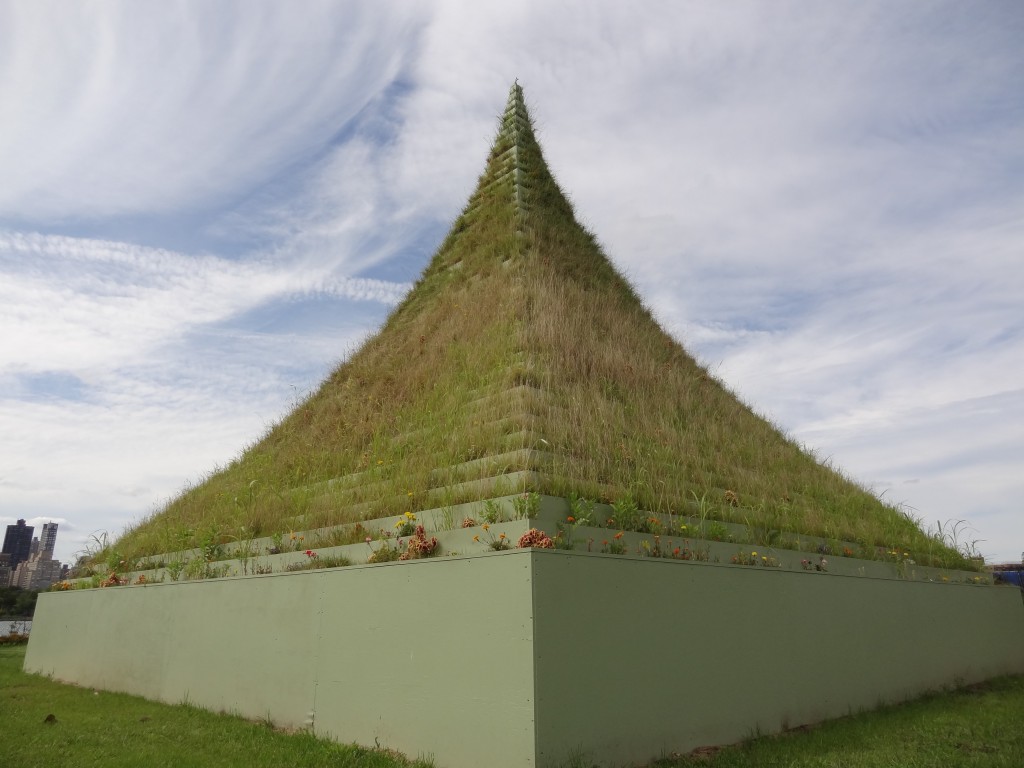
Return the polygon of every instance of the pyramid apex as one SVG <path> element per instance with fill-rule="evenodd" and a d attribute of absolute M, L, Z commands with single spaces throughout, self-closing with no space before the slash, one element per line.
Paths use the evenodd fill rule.
<path fill-rule="evenodd" d="M 516 79 L 511 87 L 505 110 L 502 117 L 502 125 L 499 135 L 511 141 L 514 146 L 519 145 L 526 131 L 530 131 L 530 122 L 523 95 L 523 90 Z"/>

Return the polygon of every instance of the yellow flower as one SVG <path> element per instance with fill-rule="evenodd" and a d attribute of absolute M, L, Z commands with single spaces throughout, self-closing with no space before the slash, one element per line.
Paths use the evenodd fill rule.
<path fill-rule="evenodd" d="M 755 550 L 753 553 L 752 551 L 752 556 L 757 556 L 758 553 Z"/>

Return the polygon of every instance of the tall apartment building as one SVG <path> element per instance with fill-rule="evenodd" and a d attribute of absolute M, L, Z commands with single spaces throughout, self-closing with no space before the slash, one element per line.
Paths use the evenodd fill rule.
<path fill-rule="evenodd" d="M 10 555 L 10 567 L 14 570 L 18 564 L 29 559 L 32 547 L 34 527 L 26 525 L 25 519 L 19 519 L 16 525 L 9 525 L 8 524 L 1 553 Z"/>
<path fill-rule="evenodd" d="M 51 522 L 43 524 L 40 539 L 40 550 L 46 556 L 52 558 L 55 546 L 58 524 Z"/>
<path fill-rule="evenodd" d="M 19 587 L 23 589 L 36 590 L 46 589 L 60 578 L 62 568 L 61 563 L 43 554 L 34 557 L 30 560 L 20 563 L 12 575 L 10 581 L 11 586 Z"/>
<path fill-rule="evenodd" d="M 10 586 L 13 572 L 13 570 L 10 566 L 10 555 L 6 554 L 0 553 L 0 587 L 5 587 Z"/>

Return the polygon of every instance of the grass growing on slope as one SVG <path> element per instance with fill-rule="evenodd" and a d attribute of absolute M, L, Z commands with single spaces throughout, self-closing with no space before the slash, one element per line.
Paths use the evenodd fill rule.
<path fill-rule="evenodd" d="M 899 551 L 923 565 L 971 569 L 970 549 L 941 532 L 923 532 L 917 522 L 818 460 L 742 403 L 659 327 L 627 280 L 618 274 L 591 234 L 580 226 L 545 162 L 516 89 L 476 191 L 419 280 L 378 333 L 329 376 L 323 385 L 235 460 L 133 527 L 96 558 L 113 566 L 144 556 L 387 516 L 522 491 L 583 496 L 610 502 L 626 499 L 652 512 L 685 512 L 698 500 L 711 517 L 760 529 L 857 542 L 866 551 Z M 538 472 L 522 486 L 491 493 L 483 481 L 527 470 Z M 521 449 L 541 450 L 552 463 L 543 465 L 535 455 Z"/>
<path fill-rule="evenodd" d="M 433 763 L 408 760 L 395 753 L 320 740 L 307 733 L 282 733 L 262 724 L 185 705 L 170 706 L 131 696 L 60 684 L 46 678 L 22 673 L 25 647 L 0 647 L 0 765 L 24 768 L 137 768 L 142 765 L 155 768 L 426 768 Z"/>

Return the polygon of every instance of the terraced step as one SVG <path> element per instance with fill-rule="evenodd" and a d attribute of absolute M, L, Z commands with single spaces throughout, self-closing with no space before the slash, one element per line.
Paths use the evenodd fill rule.
<path fill-rule="evenodd" d="M 505 495 L 487 500 L 447 505 L 417 513 L 415 522 L 438 541 L 437 556 L 464 556 L 488 551 L 504 541 L 513 544 L 531 527 L 548 532 L 559 548 L 601 556 L 647 557 L 698 564 L 805 572 L 814 576 L 840 576 L 976 584 L 991 584 L 991 574 L 925 567 L 906 559 L 896 561 L 818 552 L 831 543 L 817 537 L 802 537 L 807 549 L 793 549 L 756 543 L 739 543 L 703 538 L 711 524 L 720 525 L 739 536 L 744 533 L 741 526 L 689 516 L 642 513 L 658 524 L 657 532 L 622 531 L 593 524 L 569 523 L 572 507 L 567 499 L 549 496 L 536 497 L 535 517 L 526 517 L 530 501 L 521 494 Z M 297 532 L 286 544 L 287 551 L 270 552 L 276 540 L 266 537 L 224 545 L 225 560 L 193 563 L 204 555 L 198 548 L 146 558 L 149 567 L 138 568 L 120 576 L 129 583 L 179 580 L 189 566 L 190 572 L 209 576 L 240 576 L 316 567 L 320 564 L 364 563 L 381 547 L 398 545 L 394 529 L 407 518 L 401 515 L 375 520 Z M 591 514 L 595 521 L 614 512 L 608 505 L 595 504 Z M 463 528 L 463 520 L 472 520 L 472 527 Z M 492 521 L 486 528 L 482 524 L 486 518 Z"/>

